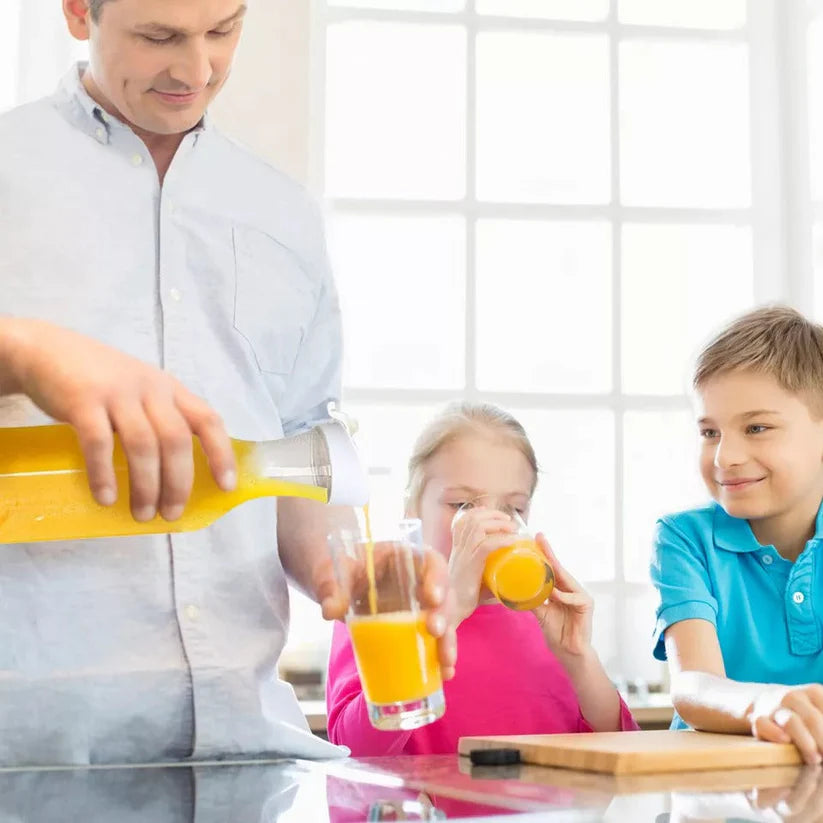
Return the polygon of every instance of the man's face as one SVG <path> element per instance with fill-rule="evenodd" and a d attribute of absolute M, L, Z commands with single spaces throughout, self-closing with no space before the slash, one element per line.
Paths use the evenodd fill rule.
<path fill-rule="evenodd" d="M 245 0 L 113 0 L 104 4 L 99 20 L 94 22 L 87 13 L 84 22 L 79 22 L 88 0 L 63 0 L 71 32 L 77 37 L 89 39 L 89 74 L 85 79 L 90 92 L 108 110 L 142 131 L 162 135 L 185 133 L 197 125 L 209 104 L 226 81 L 239 39 L 246 6 Z M 79 8 L 81 14 L 72 20 L 72 12 Z"/>

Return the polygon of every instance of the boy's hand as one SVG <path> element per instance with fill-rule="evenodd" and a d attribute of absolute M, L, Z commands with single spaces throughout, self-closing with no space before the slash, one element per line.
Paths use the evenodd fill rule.
<path fill-rule="evenodd" d="M 535 538 L 538 545 L 544 552 L 554 572 L 555 585 L 547 601 L 532 611 L 538 620 L 546 642 L 552 652 L 559 656 L 582 656 L 591 649 L 593 599 L 571 575 L 560 564 L 544 535 L 538 533 Z"/>
<path fill-rule="evenodd" d="M 449 576 L 455 597 L 458 624 L 471 615 L 480 600 L 492 595 L 483 585 L 482 578 L 485 563 L 490 553 L 498 549 L 511 545 L 516 527 L 510 516 L 493 508 L 478 507 L 462 511 L 454 521 L 452 531 L 452 549 L 449 559 Z"/>
<path fill-rule="evenodd" d="M 773 742 L 794 742 L 807 764 L 819 765 L 823 760 L 823 686 L 819 684 L 808 684 L 791 687 L 783 686 L 771 686 L 764 689 L 754 702 L 748 716 L 754 737 Z"/>

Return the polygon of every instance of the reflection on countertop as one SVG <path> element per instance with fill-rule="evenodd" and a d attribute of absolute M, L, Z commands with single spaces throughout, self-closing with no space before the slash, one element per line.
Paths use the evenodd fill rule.
<path fill-rule="evenodd" d="M 319 762 L 280 760 L 126 767 L 0 770 L 0 821 L 101 821 L 167 823 L 345 823 L 356 821 L 398 820 L 533 821 L 544 820 L 656 823 L 691 823 L 703 820 L 823 822 L 823 771 L 819 768 L 779 767 L 635 776 L 613 776 L 527 765 L 482 768 L 453 755 L 351 759 Z"/>

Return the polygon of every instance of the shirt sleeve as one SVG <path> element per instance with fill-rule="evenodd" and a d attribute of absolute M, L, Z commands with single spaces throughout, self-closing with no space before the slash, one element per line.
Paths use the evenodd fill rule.
<path fill-rule="evenodd" d="M 664 518 L 658 521 L 650 570 L 652 579 L 659 596 L 653 639 L 653 654 L 657 660 L 666 660 L 664 637 L 666 629 L 677 622 L 689 619 L 704 619 L 716 627 L 718 606 L 712 590 L 705 549 L 668 518 Z"/>
<path fill-rule="evenodd" d="M 301 342 L 288 384 L 280 403 L 280 413 L 285 437 L 291 435 L 329 419 L 328 407 L 330 402 L 337 402 L 340 396 L 342 373 L 342 326 L 338 294 L 329 263 L 321 216 L 316 213 L 310 223 L 312 259 L 306 263 L 311 266 L 319 282 L 318 295 L 314 314 Z"/>
<path fill-rule="evenodd" d="M 349 746 L 352 756 L 368 756 L 391 755 L 402 753 L 411 735 L 411 731 L 399 732 L 382 731 L 373 727 L 368 717 L 368 710 L 357 670 L 349 632 L 343 624 L 337 622 L 334 626 L 329 662 L 326 690 L 327 716 L 327 729 L 330 742 Z"/>

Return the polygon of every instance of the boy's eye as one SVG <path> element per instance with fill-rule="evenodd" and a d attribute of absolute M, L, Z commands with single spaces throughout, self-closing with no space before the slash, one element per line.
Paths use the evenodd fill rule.
<path fill-rule="evenodd" d="M 163 37 L 154 37 L 147 35 L 143 35 L 144 40 L 145 40 L 149 43 L 156 45 L 161 45 L 166 44 L 171 42 L 175 39 L 175 35 L 171 35 Z"/>
<path fill-rule="evenodd" d="M 752 434 L 756 434 L 761 433 L 767 431 L 770 427 L 762 425 L 756 424 L 751 424 L 746 429 L 747 433 Z"/>
<path fill-rule="evenodd" d="M 448 502 L 447 505 L 451 508 L 455 510 L 459 510 L 463 509 L 465 510 L 473 508 L 473 503 L 470 501 L 455 501 L 453 502 Z"/>
<path fill-rule="evenodd" d="M 699 433 L 701 438 L 709 439 L 714 438 L 718 436 L 718 432 L 716 430 L 707 428 L 701 428 Z"/>

